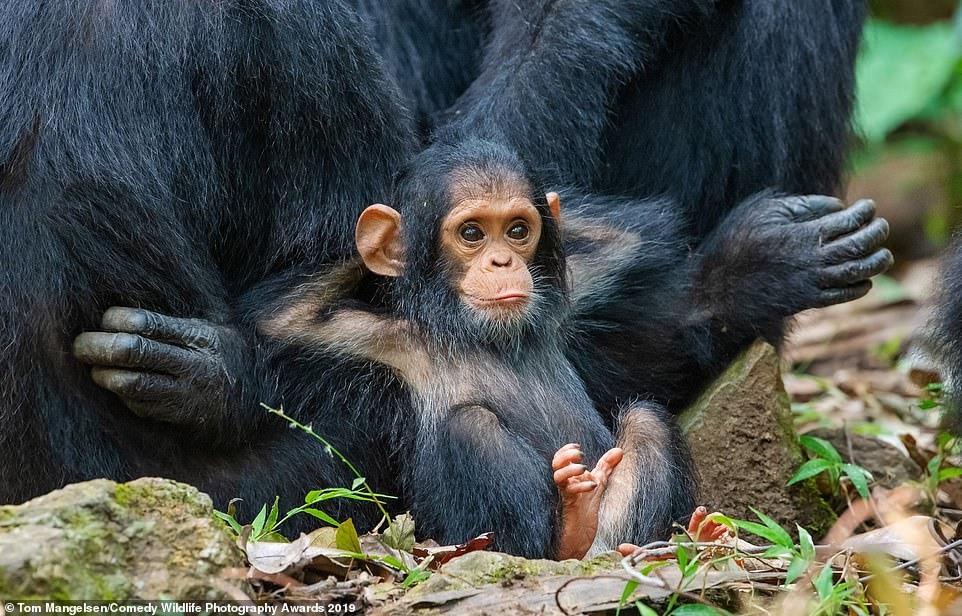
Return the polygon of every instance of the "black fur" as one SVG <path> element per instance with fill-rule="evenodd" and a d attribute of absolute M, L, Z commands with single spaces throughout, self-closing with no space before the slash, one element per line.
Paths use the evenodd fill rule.
<path fill-rule="evenodd" d="M 460 139 L 483 137 L 508 145 L 543 187 L 566 184 L 646 198 L 637 207 L 609 197 L 592 198 L 601 226 L 623 225 L 643 241 L 609 276 L 618 282 L 608 294 L 570 308 L 583 316 L 567 349 L 596 406 L 613 417 L 637 394 L 682 401 L 756 333 L 771 334 L 783 312 L 818 302 L 804 276 L 838 264 L 804 242 L 786 263 L 774 258 L 764 290 L 745 296 L 758 309 L 741 312 L 740 296 L 723 285 L 700 294 L 693 281 L 719 264 L 731 264 L 708 278 L 738 281 L 750 270 L 738 256 L 738 233 L 700 241 L 730 209 L 763 187 L 826 192 L 836 185 L 851 92 L 852 60 L 862 13 L 861 3 L 730 1 L 541 2 L 421 0 L 357 3 L 364 20 L 338 0 L 131 3 L 23 0 L 0 7 L 0 225 L 8 238 L 0 248 L 0 426 L 0 501 L 20 501 L 72 481 L 104 476 L 120 480 L 156 473 L 191 482 L 210 492 L 219 506 L 238 496 L 255 509 L 278 493 L 288 505 L 317 485 L 347 485 L 351 479 L 323 448 L 268 417 L 256 403 L 284 404 L 358 463 L 378 490 L 410 496 L 422 471 L 398 474 L 411 450 L 391 436 L 405 423 L 402 383 L 370 365 L 265 340 L 254 332 L 270 303 L 351 253 L 354 223 L 363 206 L 389 198 L 392 177 L 422 141 Z M 446 514 L 448 504 L 436 499 L 421 514 L 462 536 L 477 525 Z M 365 281 L 356 300 L 375 305 L 386 289 Z M 764 221 L 766 247 L 783 245 L 773 221 Z M 510 518 L 518 509 L 513 491 L 495 503 Z M 561 271 L 545 271 L 546 288 L 564 289 Z M 543 528 L 536 518 L 501 522 Z M 743 229 L 755 219 L 746 212 L 732 228 Z M 877 245 L 869 238 L 856 247 L 859 255 Z M 560 268 L 561 256 L 553 253 L 544 263 Z M 854 285 L 861 268 L 836 286 Z M 442 313 L 438 332 L 453 330 Z M 797 301 L 777 300 L 786 287 Z M 704 267 L 685 257 L 705 254 Z M 619 337 L 627 323 L 639 334 Z M 106 314 L 108 306 L 137 307 Z"/>
<path fill-rule="evenodd" d="M 574 2 L 493 0 L 480 8 L 477 1 L 426 0 L 356 1 L 389 66 L 423 124 L 457 128 L 510 145 L 536 171 L 556 185 L 574 185 L 605 193 L 640 197 L 669 196 L 697 238 L 705 236 L 737 204 L 763 189 L 793 194 L 831 194 L 839 188 L 854 87 L 854 62 L 866 9 L 865 0 L 614 0 Z M 414 16 L 435 15 L 431 28 Z M 478 58 L 478 33 L 482 33 L 483 53 Z"/>
<path fill-rule="evenodd" d="M 382 287 L 377 293 L 365 294 L 363 279 L 354 288 L 340 287 L 340 296 L 329 292 L 338 271 L 320 274 L 311 284 L 280 299 L 265 316 L 263 330 L 278 344 L 301 353 L 317 353 L 343 368 L 323 370 L 323 376 L 359 393 L 358 399 L 331 403 L 323 399 L 326 389 L 319 388 L 310 403 L 326 425 L 340 416 L 364 416 L 366 400 L 375 391 L 392 396 L 390 404 L 365 423 L 367 434 L 381 437 L 395 453 L 400 491 L 424 535 L 449 543 L 462 542 L 491 529 L 498 549 L 531 557 L 553 557 L 557 535 L 557 489 L 551 479 L 551 458 L 566 443 L 579 442 L 590 466 L 621 438 L 620 418 L 636 413 L 644 434 L 631 452 L 645 463 L 618 471 L 631 479 L 630 500 L 619 519 L 602 519 L 607 549 L 621 541 L 645 542 L 666 535 L 673 521 L 685 518 L 693 508 L 694 479 L 687 449 L 667 411 L 655 404 L 640 405 L 629 400 L 604 408 L 594 405 L 568 354 L 570 342 L 583 333 L 568 297 L 561 230 L 546 204 L 543 191 L 530 185 L 518 160 L 501 146 L 469 138 L 456 145 L 440 144 L 417 156 L 400 175 L 393 201 L 401 207 L 406 251 L 403 276 L 396 278 L 371 277 L 367 282 Z M 439 230 L 455 199 L 450 190 L 465 173 L 472 185 L 527 184 L 542 220 L 540 241 L 529 265 L 535 284 L 527 314 L 507 324 L 493 324 L 468 305 L 456 286 L 458 271 L 441 250 Z M 648 253 L 622 252 L 624 259 L 648 259 Z M 342 365 L 355 361 L 356 371 Z"/>
<path fill-rule="evenodd" d="M 0 456 L 0 502 L 18 502 L 74 481 L 106 476 L 120 481 L 144 475 L 163 475 L 192 482 L 211 493 L 220 508 L 232 497 L 243 497 L 254 510 L 277 493 L 292 504 L 322 480 L 342 484 L 338 462 L 258 409 L 258 401 L 279 402 L 274 392 L 275 375 L 256 374 L 253 330 L 236 310 L 240 295 L 270 276 L 297 268 L 307 271 L 352 251 L 354 222 L 366 203 L 387 199 L 392 175 L 414 146 L 408 118 L 353 12 L 338 2 L 285 1 L 201 3 L 179 0 L 144 5 L 137 3 L 23 0 L 0 7 L 0 225 L 6 239 L 0 246 Z M 133 415 L 116 395 L 93 384 L 88 368 L 71 356 L 71 344 L 79 332 L 101 329 L 101 315 L 111 305 L 138 306 L 227 327 L 238 342 L 198 350 L 228 368 L 233 389 L 227 398 L 206 399 L 193 388 L 182 395 L 191 415 L 182 424 Z M 134 337 L 116 349 L 135 359 L 146 348 Z M 124 385 L 132 395 L 147 394 L 147 375 Z M 143 315 L 125 315 L 127 330 L 142 331 Z"/>

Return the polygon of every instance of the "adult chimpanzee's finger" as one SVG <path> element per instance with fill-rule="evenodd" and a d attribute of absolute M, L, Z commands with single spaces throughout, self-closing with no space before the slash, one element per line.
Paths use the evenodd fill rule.
<path fill-rule="evenodd" d="M 791 211 L 793 218 L 796 222 L 803 222 L 817 219 L 832 213 L 838 212 L 844 210 L 844 203 L 837 198 L 820 195 L 807 195 L 805 196 L 797 196 L 785 197 L 779 200 Z"/>
<path fill-rule="evenodd" d="M 216 337 L 213 327 L 200 319 L 189 319 L 173 317 L 142 309 L 126 307 L 109 307 L 102 316 L 102 326 L 105 331 L 131 333 L 182 346 L 201 348 L 209 347 Z"/>
<path fill-rule="evenodd" d="M 823 288 L 829 288 L 846 287 L 886 271 L 892 264 L 894 260 L 890 250 L 882 249 L 877 251 L 866 257 L 841 263 L 824 269 L 819 274 L 819 285 Z"/>
<path fill-rule="evenodd" d="M 889 233 L 889 224 L 884 218 L 877 218 L 853 233 L 840 237 L 827 244 L 824 249 L 830 259 L 853 259 L 873 252 L 879 249 L 887 238 Z"/>
<path fill-rule="evenodd" d="M 558 450 L 555 454 L 552 461 L 552 470 L 558 470 L 570 464 L 582 461 L 583 455 L 579 444 L 569 443 Z"/>
<path fill-rule="evenodd" d="M 863 296 L 871 289 L 872 285 L 871 280 L 866 280 L 850 286 L 823 290 L 818 295 L 815 304 L 811 307 L 824 307 L 836 304 L 848 302 Z"/>
<path fill-rule="evenodd" d="M 168 399 L 171 393 L 180 391 L 181 386 L 176 378 L 171 376 L 137 371 L 96 367 L 91 370 L 91 376 L 95 383 L 125 399 L 125 401 L 134 400 L 147 401 Z"/>
<path fill-rule="evenodd" d="M 140 417 L 155 419 L 163 421 L 179 421 L 183 413 L 183 405 L 171 404 L 171 400 L 188 400 L 190 395 L 186 390 L 183 383 L 179 379 L 166 375 L 105 368 L 94 368 L 91 372 L 92 378 L 97 384 L 119 396 L 130 411 Z"/>
<path fill-rule="evenodd" d="M 820 234 L 823 244 L 827 243 L 840 236 L 853 232 L 868 223 L 875 215 L 875 205 L 871 200 L 861 200 L 846 209 L 823 217 L 817 221 Z"/>
<path fill-rule="evenodd" d="M 77 336 L 74 342 L 73 350 L 75 357 L 88 364 L 149 370 L 155 370 L 172 374 L 183 374 L 193 369 L 199 360 L 197 354 L 172 345 L 159 342 L 133 334 L 98 332 L 86 332 Z"/>

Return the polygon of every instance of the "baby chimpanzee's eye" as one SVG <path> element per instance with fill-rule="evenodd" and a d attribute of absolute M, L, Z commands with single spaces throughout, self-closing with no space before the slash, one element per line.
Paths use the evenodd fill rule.
<path fill-rule="evenodd" d="M 462 239 L 470 243 L 481 241 L 484 237 L 484 233 L 478 226 L 471 224 L 465 224 L 460 228 L 459 233 Z"/>
<path fill-rule="evenodd" d="M 510 239 L 517 240 L 522 240 L 528 237 L 529 233 L 529 228 L 524 222 L 517 222 L 508 230 L 507 235 Z"/>

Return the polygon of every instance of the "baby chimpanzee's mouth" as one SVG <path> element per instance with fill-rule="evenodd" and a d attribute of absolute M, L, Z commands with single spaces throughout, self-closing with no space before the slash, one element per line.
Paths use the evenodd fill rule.
<path fill-rule="evenodd" d="M 514 290 L 506 290 L 489 297 L 467 296 L 468 301 L 477 308 L 483 310 L 515 310 L 520 309 L 526 306 L 530 299 L 530 294 L 522 291 Z"/>

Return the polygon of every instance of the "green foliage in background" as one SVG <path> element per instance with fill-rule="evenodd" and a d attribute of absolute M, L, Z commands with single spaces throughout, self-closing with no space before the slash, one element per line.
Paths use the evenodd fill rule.
<path fill-rule="evenodd" d="M 870 143 L 879 143 L 895 130 L 910 120 L 922 117 L 934 117 L 948 111 L 962 111 L 962 45 L 956 26 L 949 22 L 939 22 L 924 26 L 897 25 L 873 18 L 866 26 L 862 51 L 857 68 L 858 90 L 858 102 L 856 110 L 856 125 L 864 139 Z"/>
<path fill-rule="evenodd" d="M 917 155 L 937 166 L 923 181 L 937 181 L 945 198 L 944 207 L 924 212 L 924 234 L 936 247 L 947 242 L 952 229 L 962 225 L 962 2 L 958 2 L 955 17 L 951 18 L 951 5 L 943 2 L 938 5 L 913 3 L 906 0 L 877 0 L 872 4 L 876 17 L 870 19 L 866 26 L 857 66 L 857 99 L 855 113 L 855 125 L 861 140 L 861 147 L 853 153 L 852 163 L 855 169 L 870 167 L 892 156 Z"/>

